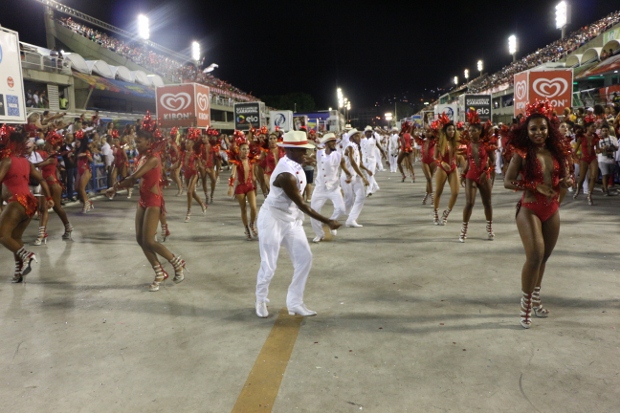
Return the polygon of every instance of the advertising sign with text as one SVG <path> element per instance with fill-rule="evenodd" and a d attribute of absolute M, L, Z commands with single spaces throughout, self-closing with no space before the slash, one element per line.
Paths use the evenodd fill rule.
<path fill-rule="evenodd" d="M 4 28 L 0 28 L 0 123 L 27 123 L 21 63 L 18 33 Z"/>
<path fill-rule="evenodd" d="M 263 126 L 262 119 L 263 121 L 262 110 L 264 103 L 260 102 L 249 102 L 245 103 L 234 103 L 235 126 L 235 130 L 246 131 L 252 128 L 259 128 Z"/>
<path fill-rule="evenodd" d="M 293 129 L 293 111 L 270 111 L 269 131 L 274 131 L 277 126 L 281 131 L 287 132 Z"/>
<path fill-rule="evenodd" d="M 528 95 L 529 101 L 533 103 L 537 100 L 549 100 L 556 108 L 556 113 L 561 114 L 565 108 L 572 106 L 573 73 L 571 68 L 566 70 L 534 71 L 529 71 L 529 88 Z"/>
<path fill-rule="evenodd" d="M 474 108 L 477 112 L 480 119 L 482 123 L 486 122 L 487 120 L 491 120 L 492 114 L 492 95 L 473 95 L 467 94 L 464 98 L 464 109 L 466 114 L 470 108 Z"/>
<path fill-rule="evenodd" d="M 523 72 L 514 75 L 514 114 L 515 118 L 518 114 L 525 114 L 525 106 L 528 101 L 528 72 Z"/>

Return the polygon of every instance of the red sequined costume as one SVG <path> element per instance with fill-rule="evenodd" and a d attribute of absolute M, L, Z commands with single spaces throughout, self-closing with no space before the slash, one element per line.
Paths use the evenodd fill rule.
<path fill-rule="evenodd" d="M 29 181 L 31 165 L 27 159 L 21 156 L 9 155 L 11 160 L 11 164 L 2 182 L 12 196 L 8 199 L 6 203 L 17 202 L 23 206 L 28 217 L 33 217 L 38 207 L 38 203 L 36 199 L 30 191 L 29 186 Z"/>
<path fill-rule="evenodd" d="M 161 158 L 157 155 L 152 155 L 157 157 L 159 161 L 156 167 L 145 173 L 140 179 L 140 198 L 138 202 L 139 206 L 144 208 L 153 207 L 159 207 L 165 213 L 165 203 L 162 194 L 162 171 Z M 149 159 L 147 157 L 143 157 L 139 163 L 138 168 Z"/>
<path fill-rule="evenodd" d="M 245 176 L 245 169 L 242 161 L 238 161 L 237 168 L 237 178 L 236 176 L 237 184 L 234 191 L 234 195 L 242 194 L 246 194 L 256 189 L 253 182 L 254 172 L 254 162 L 248 158 L 248 163 L 249 167 L 247 176 Z"/>
<path fill-rule="evenodd" d="M 78 176 L 80 176 L 87 171 L 88 171 L 92 173 L 91 166 L 91 161 L 88 159 L 91 158 L 92 160 L 90 151 L 87 150 L 80 155 L 84 155 L 82 156 L 78 156 L 77 160 L 78 172 Z"/>
<path fill-rule="evenodd" d="M 402 152 L 409 153 L 413 152 L 412 142 L 412 138 L 410 134 L 409 133 L 405 133 L 403 134 L 402 134 L 399 140 L 400 148 Z"/>
<path fill-rule="evenodd" d="M 57 157 L 53 154 L 51 156 L 45 151 L 38 151 L 42 157 L 44 161 L 49 160 L 50 158 L 51 162 L 45 166 L 41 167 L 41 173 L 43 177 L 48 183 L 48 185 L 58 185 L 62 186 L 61 182 L 57 179 L 57 167 L 58 161 Z"/>
<path fill-rule="evenodd" d="M 590 164 L 592 162 L 597 159 L 596 148 L 600 139 L 596 134 L 593 134 L 591 141 L 591 145 L 588 145 L 588 140 L 586 135 L 579 135 L 577 138 L 578 144 L 581 150 L 581 156 L 580 161 Z"/>
<path fill-rule="evenodd" d="M 530 210 L 539 218 L 541 222 L 545 222 L 555 214 L 559 208 L 559 203 L 558 198 L 559 194 L 560 172 L 560 166 L 558 162 L 555 158 L 553 159 L 552 188 L 557 194 L 551 199 L 535 190 L 535 187 L 539 184 L 544 184 L 544 179 L 542 167 L 538 157 L 536 160 L 536 167 L 534 179 L 530 184 L 529 192 L 535 196 L 536 200 L 535 202 L 524 202 L 525 190 L 521 199 L 517 205 L 517 214 L 520 207 L 526 208 Z M 525 176 L 525 170 L 521 169 L 521 176 Z"/>
<path fill-rule="evenodd" d="M 441 168 L 448 175 L 455 171 L 456 167 L 457 167 L 456 162 L 456 158 L 455 156 L 451 156 L 451 152 L 449 148 L 447 148 L 445 154 L 440 158 L 436 158 L 436 160 L 437 166 Z M 443 165 L 443 163 L 445 163 L 449 165 L 449 169 L 446 170 Z"/>
<path fill-rule="evenodd" d="M 436 139 L 428 139 L 423 140 L 421 144 L 422 148 L 422 155 L 421 162 L 429 165 L 435 162 L 435 153 Z"/>
<path fill-rule="evenodd" d="M 124 148 L 124 146 L 115 146 L 113 147 L 114 163 L 115 167 L 119 170 L 120 170 L 129 165 Z"/>
<path fill-rule="evenodd" d="M 263 163 L 262 166 L 264 170 L 264 174 L 270 176 L 275 168 L 277 163 L 272 149 L 268 149 Z M 285 156 L 285 150 L 280 147 L 277 148 L 278 156 L 278 160 Z"/>
<path fill-rule="evenodd" d="M 485 146 L 482 142 L 478 142 L 478 157 L 479 165 L 476 165 L 474 153 L 472 148 L 472 144 L 467 145 L 466 154 L 467 161 L 469 166 L 465 177 L 473 181 L 480 186 L 480 179 L 484 173 L 489 179 L 491 170 L 488 164 L 488 158 L 489 158 L 487 150 Z"/>
<path fill-rule="evenodd" d="M 183 174 L 187 182 L 193 177 L 197 175 L 196 159 L 197 157 L 196 153 L 192 150 L 188 151 L 182 152 L 183 166 Z"/>

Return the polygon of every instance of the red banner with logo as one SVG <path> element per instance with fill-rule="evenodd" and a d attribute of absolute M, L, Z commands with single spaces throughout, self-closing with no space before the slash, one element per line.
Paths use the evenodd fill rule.
<path fill-rule="evenodd" d="M 537 100 L 549 100 L 556 108 L 556 113 L 561 114 L 565 108 L 572 106 L 573 72 L 571 68 L 567 70 L 533 71 L 529 71 L 529 101 L 534 102 Z"/>
<path fill-rule="evenodd" d="M 514 115 L 515 117 L 520 114 L 525 114 L 525 106 L 528 101 L 528 72 L 523 72 L 514 75 Z"/>
<path fill-rule="evenodd" d="M 158 87 L 156 93 L 156 100 L 157 116 L 159 121 L 163 127 L 209 127 L 210 121 L 209 88 L 199 84 L 191 83 L 176 85 L 169 85 Z"/>
<path fill-rule="evenodd" d="M 602 101 L 608 103 L 612 103 L 616 105 L 620 105 L 620 85 L 616 85 L 612 86 L 599 89 L 599 93 Z"/>

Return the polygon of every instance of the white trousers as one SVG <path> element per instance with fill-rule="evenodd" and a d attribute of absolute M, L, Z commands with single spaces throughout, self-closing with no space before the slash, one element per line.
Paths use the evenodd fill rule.
<path fill-rule="evenodd" d="M 363 207 L 366 197 L 366 190 L 361 177 L 357 176 L 353 177 L 350 184 L 349 182 L 347 185 L 344 173 L 341 177 L 341 184 L 344 196 L 345 208 L 348 213 L 347 224 L 357 220 Z"/>
<path fill-rule="evenodd" d="M 376 157 L 369 157 L 364 159 L 364 164 L 365 168 L 366 168 L 372 172 L 372 176 L 370 176 L 364 171 L 363 171 L 369 183 L 368 187 L 366 189 L 366 194 L 373 193 L 380 189 L 377 183 L 375 178 L 376 172 Z"/>
<path fill-rule="evenodd" d="M 288 309 L 303 304 L 303 294 L 312 263 L 312 253 L 302 225 L 303 221 L 299 220 L 288 222 L 275 217 L 266 205 L 262 205 L 258 216 L 257 225 L 259 235 L 259 247 L 261 262 L 257 276 L 256 295 L 256 301 L 264 301 L 268 298 L 269 285 L 275 273 L 280 249 L 282 245 L 288 252 L 292 262 L 294 271 L 292 281 L 289 287 L 286 302 Z"/>
<path fill-rule="evenodd" d="M 391 152 L 388 156 L 390 168 L 390 172 L 394 173 L 397 172 L 398 168 L 397 162 L 398 158 L 398 151 Z"/>
<path fill-rule="evenodd" d="M 376 167 L 379 171 L 383 171 L 384 169 L 382 162 L 381 152 L 380 151 L 378 147 L 376 147 L 375 150 Z"/>
<path fill-rule="evenodd" d="M 332 191 L 331 192 L 321 188 L 315 188 L 311 200 L 311 208 L 320 213 L 322 208 L 328 200 L 332 201 L 335 210 L 329 219 L 336 220 L 342 215 L 346 215 L 344 200 L 339 187 Z M 321 222 L 311 218 L 311 225 L 317 237 L 323 237 L 325 234 Z"/>

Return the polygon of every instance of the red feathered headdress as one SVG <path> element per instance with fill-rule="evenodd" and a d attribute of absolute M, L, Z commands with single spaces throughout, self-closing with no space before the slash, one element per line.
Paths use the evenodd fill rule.
<path fill-rule="evenodd" d="M 193 141 L 198 141 L 200 138 L 201 134 L 201 130 L 199 129 L 193 128 L 189 128 L 188 131 L 187 139 Z"/>
<path fill-rule="evenodd" d="M 178 127 L 174 126 L 176 127 L 172 127 L 169 133 L 171 137 L 176 138 L 176 137 L 178 133 Z"/>
<path fill-rule="evenodd" d="M 233 137 L 235 142 L 237 146 L 241 146 L 242 144 L 246 144 L 248 143 L 245 135 L 242 131 L 236 130 L 235 130 L 233 134 Z"/>
<path fill-rule="evenodd" d="M 210 136 L 219 136 L 219 132 L 216 129 L 208 128 L 206 133 Z"/>
<path fill-rule="evenodd" d="M 0 128 L 0 146 L 5 146 L 8 142 L 9 137 L 15 130 L 15 128 L 14 128 L 9 125 L 3 124 Z"/>
<path fill-rule="evenodd" d="M 541 101 L 537 100 L 533 103 L 526 104 L 525 117 L 521 120 L 524 121 L 532 115 L 537 114 L 544 115 L 547 119 L 551 119 L 556 107 L 547 100 Z"/>
<path fill-rule="evenodd" d="M 117 129 L 113 129 L 111 133 L 111 137 L 114 139 L 118 139 L 119 137 L 119 131 Z"/>
<path fill-rule="evenodd" d="M 441 126 L 441 128 L 445 128 L 448 124 L 453 123 L 445 112 L 442 112 L 442 113 L 438 118 L 437 120 Z"/>
<path fill-rule="evenodd" d="M 62 135 L 61 135 L 55 131 L 51 131 L 49 132 L 48 132 L 45 138 L 45 141 L 53 147 L 62 144 L 63 140 L 63 139 Z"/>
<path fill-rule="evenodd" d="M 80 140 L 84 139 L 85 135 L 83 131 L 83 130 L 79 129 L 81 130 L 76 131 L 74 134 L 75 139 Z"/>
<path fill-rule="evenodd" d="M 596 122 L 596 118 L 593 114 L 589 114 L 584 117 L 584 125 L 588 125 L 593 123 Z"/>
<path fill-rule="evenodd" d="M 466 115 L 467 122 L 471 125 L 480 125 L 481 121 L 477 111 L 473 108 L 469 108 L 469 109 Z"/>

